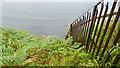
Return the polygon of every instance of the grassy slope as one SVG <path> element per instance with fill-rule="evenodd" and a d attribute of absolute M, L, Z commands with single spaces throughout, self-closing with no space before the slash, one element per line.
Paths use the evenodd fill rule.
<path fill-rule="evenodd" d="M 66 40 L 60 40 L 59 38 L 53 37 L 48 36 L 38 37 L 31 35 L 30 36 L 28 31 L 20 31 L 22 30 L 17 31 L 12 29 L 6 28 L 1 28 L 0 26 L 0 30 L 2 30 L 2 34 L 0 34 L 1 41 L 0 44 L 1 45 L 0 48 L 2 48 L 2 56 L 0 58 L 1 62 L 0 63 L 0 67 L 1 65 L 4 66 L 90 66 L 97 65 L 95 61 L 90 59 L 91 56 L 89 54 L 85 54 L 83 50 L 84 47 L 79 48 L 81 49 L 76 49 L 80 43 L 76 43 L 73 45 L 71 45 L 72 41 L 71 37 Z"/>

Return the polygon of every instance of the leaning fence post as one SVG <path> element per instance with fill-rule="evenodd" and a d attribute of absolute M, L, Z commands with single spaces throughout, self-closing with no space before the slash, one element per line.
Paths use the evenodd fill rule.
<path fill-rule="evenodd" d="M 105 20 L 108 9 L 108 2 L 106 6 L 106 7 L 102 21 L 100 25 L 99 31 L 97 37 L 96 42 L 95 40 L 95 45 L 93 49 L 92 55 L 94 55 L 94 52 L 96 48 L 99 37 L 103 26 L 103 24 Z M 98 58 L 96 56 L 99 54 L 97 53 L 96 52 L 95 58 Z"/>
<path fill-rule="evenodd" d="M 72 23 L 70 26 L 70 36 L 72 36 Z"/>
<path fill-rule="evenodd" d="M 101 57 L 103 57 L 105 51 L 111 37 L 115 27 L 119 18 L 120 14 L 120 8 L 119 6 L 118 12 L 116 16 L 115 21 L 114 21 L 111 29 L 109 35 L 105 44 L 102 52 L 100 57 L 99 61 L 101 61 Z"/>
<path fill-rule="evenodd" d="M 94 19 L 97 6 L 97 4 L 94 8 L 92 16 L 92 19 L 89 32 L 87 40 L 86 46 L 85 50 L 86 48 L 86 52 L 88 52 L 88 45 L 90 38 L 91 31 L 93 23 L 93 19 Z"/>
<path fill-rule="evenodd" d="M 92 43 L 90 49 L 89 53 L 90 52 L 91 52 L 94 41 L 97 30 L 99 23 L 101 16 L 103 9 L 104 5 L 103 7 L 103 2 L 101 5 L 102 7 L 101 7 L 98 19 L 97 24 L 95 28 L 95 30 Z"/>

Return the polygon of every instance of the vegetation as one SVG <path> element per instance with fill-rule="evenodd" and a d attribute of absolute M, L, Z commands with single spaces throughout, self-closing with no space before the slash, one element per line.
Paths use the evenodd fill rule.
<path fill-rule="evenodd" d="M 104 55 L 101 61 L 100 62 L 100 66 L 106 65 L 104 66 L 110 66 L 114 59 L 116 55 L 116 54 L 120 54 L 120 37 L 118 40 L 115 46 L 112 46 L 112 45 L 117 33 L 118 33 L 118 31 L 120 28 L 120 21 L 117 22 L 119 23 L 117 23 L 112 35 L 109 42 Z M 100 50 L 97 57 L 97 60 L 99 60 L 101 54 L 104 46 L 105 44 L 111 29 L 112 29 L 113 21 L 112 22 L 111 20 L 106 33 L 102 43 L 101 46 Z M 101 31 L 97 44 L 93 57 L 95 57 L 96 53 L 98 49 L 97 49 L 99 46 L 99 44 L 102 38 L 103 33 L 105 29 L 106 23 L 106 21 L 105 21 L 101 30 Z M 84 37 L 86 39 L 84 35 L 84 32 L 80 32 L 77 34 L 77 38 L 75 35 L 74 39 L 77 41 L 79 41 L 79 37 L 80 37 L 80 41 L 84 42 Z M 101 64 L 101 62 L 104 62 L 107 56 L 108 52 L 110 52 L 111 57 L 110 58 L 106 64 Z M 95 37 L 94 42 L 96 41 L 98 33 L 99 33 L 99 31 L 101 23 L 99 23 L 97 31 Z M 93 32 L 91 39 L 92 38 L 93 38 L 94 33 L 95 29 L 95 26 Z M 117 66 L 119 66 L 120 64 L 119 60 L 120 61 L 119 59 L 118 62 L 116 65 Z M 69 30 L 67 36 L 69 37 L 70 36 L 70 32 Z M 94 46 L 94 43 L 93 45 L 92 50 L 90 54 L 92 54 Z M 89 50 L 91 46 L 91 43 L 89 43 Z M 114 50 L 111 52 L 109 51 Z"/>
<path fill-rule="evenodd" d="M 0 27 L 0 51 L 1 49 L 0 58 L 0 66 L 99 66 L 99 65 L 96 60 L 97 59 L 92 58 L 91 54 L 88 53 L 87 55 L 84 51 L 85 46 L 81 47 L 80 48 L 81 43 L 74 43 L 72 46 L 72 41 L 73 41 L 72 37 L 69 37 L 69 38 L 65 40 L 60 40 L 62 39 L 55 37 L 57 36 L 45 36 L 39 37 L 32 35 L 30 35 L 28 31 L 24 31 L 20 30 L 17 31 L 13 29 L 5 28 Z M 117 41 L 117 46 L 112 47 L 114 50 L 110 53 L 111 55 L 110 62 L 105 64 L 106 66 L 110 66 L 113 61 L 115 55 L 119 53 L 118 50 L 119 48 L 120 50 L 120 38 L 118 42 Z M 111 38 L 109 45 L 111 44 L 111 43 L 114 39 L 115 35 L 118 31 L 118 27 L 116 27 L 114 31 L 113 36 Z M 111 23 L 106 34 L 107 34 L 103 40 L 107 39 L 107 37 L 111 28 Z M 106 56 L 107 54 L 108 51 L 109 52 L 111 47 L 107 48 L 107 51 L 105 54 Z M 104 45 L 105 41 L 103 41 L 102 47 Z M 120 64 L 120 62 L 118 62 L 117 66 L 119 66 Z M 104 28 L 102 28 L 102 33 L 104 30 Z M 105 60 L 105 56 L 101 62 L 104 60 Z M 101 35 L 100 38 L 98 39 L 101 39 Z M 117 26 L 119 25 L 118 23 Z M 98 35 L 98 30 L 97 33 Z M 105 27 L 104 25 L 103 27 Z"/>
<path fill-rule="evenodd" d="M 118 33 L 118 30 L 120 29 L 120 22 L 117 23 L 115 28 L 109 41 L 108 46 L 107 45 L 106 51 L 103 58 L 103 57 L 101 62 L 103 62 L 105 59 L 107 55 L 108 52 L 110 52 L 111 57 L 110 57 L 109 62 L 107 62 L 105 66 L 110 66 L 114 59 L 115 58 L 116 54 L 119 54 L 120 52 L 119 51 L 120 50 L 120 38 L 118 40 L 116 45 L 113 45 L 113 41 L 115 40 L 116 34 Z M 103 40 L 103 42 L 102 41 L 101 48 L 100 48 L 100 53 L 99 53 L 98 58 L 101 55 L 103 48 L 106 42 L 107 39 L 108 37 L 111 29 L 112 29 L 113 21 L 110 21 L 110 23 L 108 27 L 106 34 L 105 35 Z M 98 40 L 98 43 L 97 43 L 97 48 L 102 38 L 102 36 L 106 26 L 106 22 L 105 21 L 101 30 L 100 36 Z M 100 28 L 100 24 L 99 24 L 95 39 L 96 40 L 98 34 L 98 32 Z M 120 60 L 118 61 L 118 63 L 117 63 L 118 65 L 115 66 L 119 66 L 120 65 L 120 62 L 119 62 Z M 110 52 L 113 49 L 113 51 L 112 52 Z M 95 52 L 97 52 L 97 49 L 96 50 Z M 113 45 L 113 46 L 112 46 Z"/>
<path fill-rule="evenodd" d="M 79 47 L 80 43 L 76 43 L 73 45 L 71 45 L 71 44 L 73 40 L 70 38 L 69 38 L 66 40 L 60 40 L 59 38 L 53 37 L 48 36 L 38 37 L 31 35 L 30 36 L 28 31 L 22 31 L 20 30 L 16 31 L 12 29 L 6 28 L 0 28 L 2 31 L 0 35 L 1 40 L 0 45 L 1 45 L 0 48 L 2 48 L 2 50 L 0 58 L 1 62 L 0 61 L 0 66 L 92 66 L 90 65 L 95 66 L 97 65 L 95 60 L 91 60 L 91 55 L 87 54 L 83 51 L 84 47 L 77 49 Z"/>

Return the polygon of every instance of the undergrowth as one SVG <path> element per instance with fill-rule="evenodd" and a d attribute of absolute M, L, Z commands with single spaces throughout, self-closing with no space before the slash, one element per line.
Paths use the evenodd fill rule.
<path fill-rule="evenodd" d="M 49 36 L 45 36 L 39 37 L 32 35 L 30 35 L 28 31 L 24 31 L 20 30 L 17 31 L 13 29 L 5 28 L 0 27 L 0 39 L 1 39 L 0 43 L 0 47 L 2 51 L 1 50 L 0 61 L 0 66 L 98 66 L 97 61 L 93 59 L 92 61 L 91 56 L 92 55 L 84 53 L 84 46 L 80 48 L 78 48 L 81 43 L 74 43 L 72 46 L 72 42 L 73 40 L 70 36 L 68 39 L 64 40 L 62 40 L 54 36 L 53 37 Z"/>
<path fill-rule="evenodd" d="M 101 61 L 99 63 L 100 66 L 107 66 L 107 67 L 111 66 L 111 65 L 115 58 L 117 54 L 120 54 L 120 38 L 118 38 L 118 42 L 117 40 L 116 45 L 113 45 L 113 43 L 118 32 L 119 32 L 120 26 L 120 21 L 117 22 L 119 23 L 117 23 L 115 28 L 110 39 L 107 47 L 105 51 L 104 56 L 103 56 Z M 101 59 L 100 58 L 101 52 L 102 54 L 103 47 L 104 47 L 106 42 L 111 30 L 112 30 L 112 26 L 114 21 L 110 21 L 109 25 L 105 34 L 104 38 L 102 38 L 103 34 L 105 30 L 106 24 L 106 23 L 105 21 L 102 27 L 100 34 L 99 32 L 100 30 L 101 23 L 99 23 L 98 28 L 96 32 L 96 33 L 94 40 L 94 44 L 95 42 L 96 44 L 96 48 L 95 49 L 93 57 L 97 57 L 97 60 Z M 79 31 L 78 32 L 75 36 L 74 34 L 77 32 L 74 33 L 74 28 L 73 30 L 73 37 L 75 41 L 82 42 L 84 43 L 84 41 L 87 42 L 84 40 L 87 40 L 87 36 L 84 36 L 84 32 L 81 31 L 83 30 Z M 92 54 L 93 52 L 93 50 L 95 46 L 93 43 L 92 49 L 91 46 L 92 45 L 91 41 L 89 41 L 88 50 L 89 48 L 88 52 L 90 49 L 91 47 L 91 50 L 90 54 Z M 103 39 L 100 49 L 99 54 L 98 52 L 98 56 L 95 56 L 99 46 L 101 39 Z M 105 63 L 107 64 L 103 64 L 106 59 L 108 54 L 110 54 L 109 60 Z M 95 26 L 91 36 L 91 38 L 92 40 L 95 32 L 96 24 Z M 120 66 L 120 59 L 118 59 L 118 62 L 114 65 L 116 66 Z M 70 27 L 68 33 L 66 36 L 67 37 L 71 36 L 70 35 Z M 98 34 L 99 34 L 101 35 L 98 37 Z M 88 36 L 88 32 L 89 32 L 88 30 L 87 34 Z M 98 42 L 97 40 L 97 36 L 98 38 Z M 97 44 L 96 42 L 97 41 Z M 94 61 L 94 58 L 93 59 Z"/>

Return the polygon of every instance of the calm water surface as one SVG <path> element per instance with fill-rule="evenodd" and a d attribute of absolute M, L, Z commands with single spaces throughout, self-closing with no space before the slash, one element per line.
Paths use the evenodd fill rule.
<path fill-rule="evenodd" d="M 15 3 L 3 3 L 2 6 L 2 25 L 3 27 L 7 27 L 12 28 L 18 30 L 18 29 L 23 30 L 27 30 L 31 33 L 29 34 L 34 34 L 39 36 L 46 35 L 56 35 L 62 39 L 65 37 L 65 33 L 66 34 L 70 23 L 71 23 L 83 13 L 93 5 L 96 3 L 90 2 L 77 2 L 79 3 L 71 2 L 52 2 L 54 3 L 50 2 L 47 3 L 43 2 L 44 3 L 40 2 L 36 2 L 28 3 L 30 2 L 21 3 L 17 3 L 13 2 Z"/>

